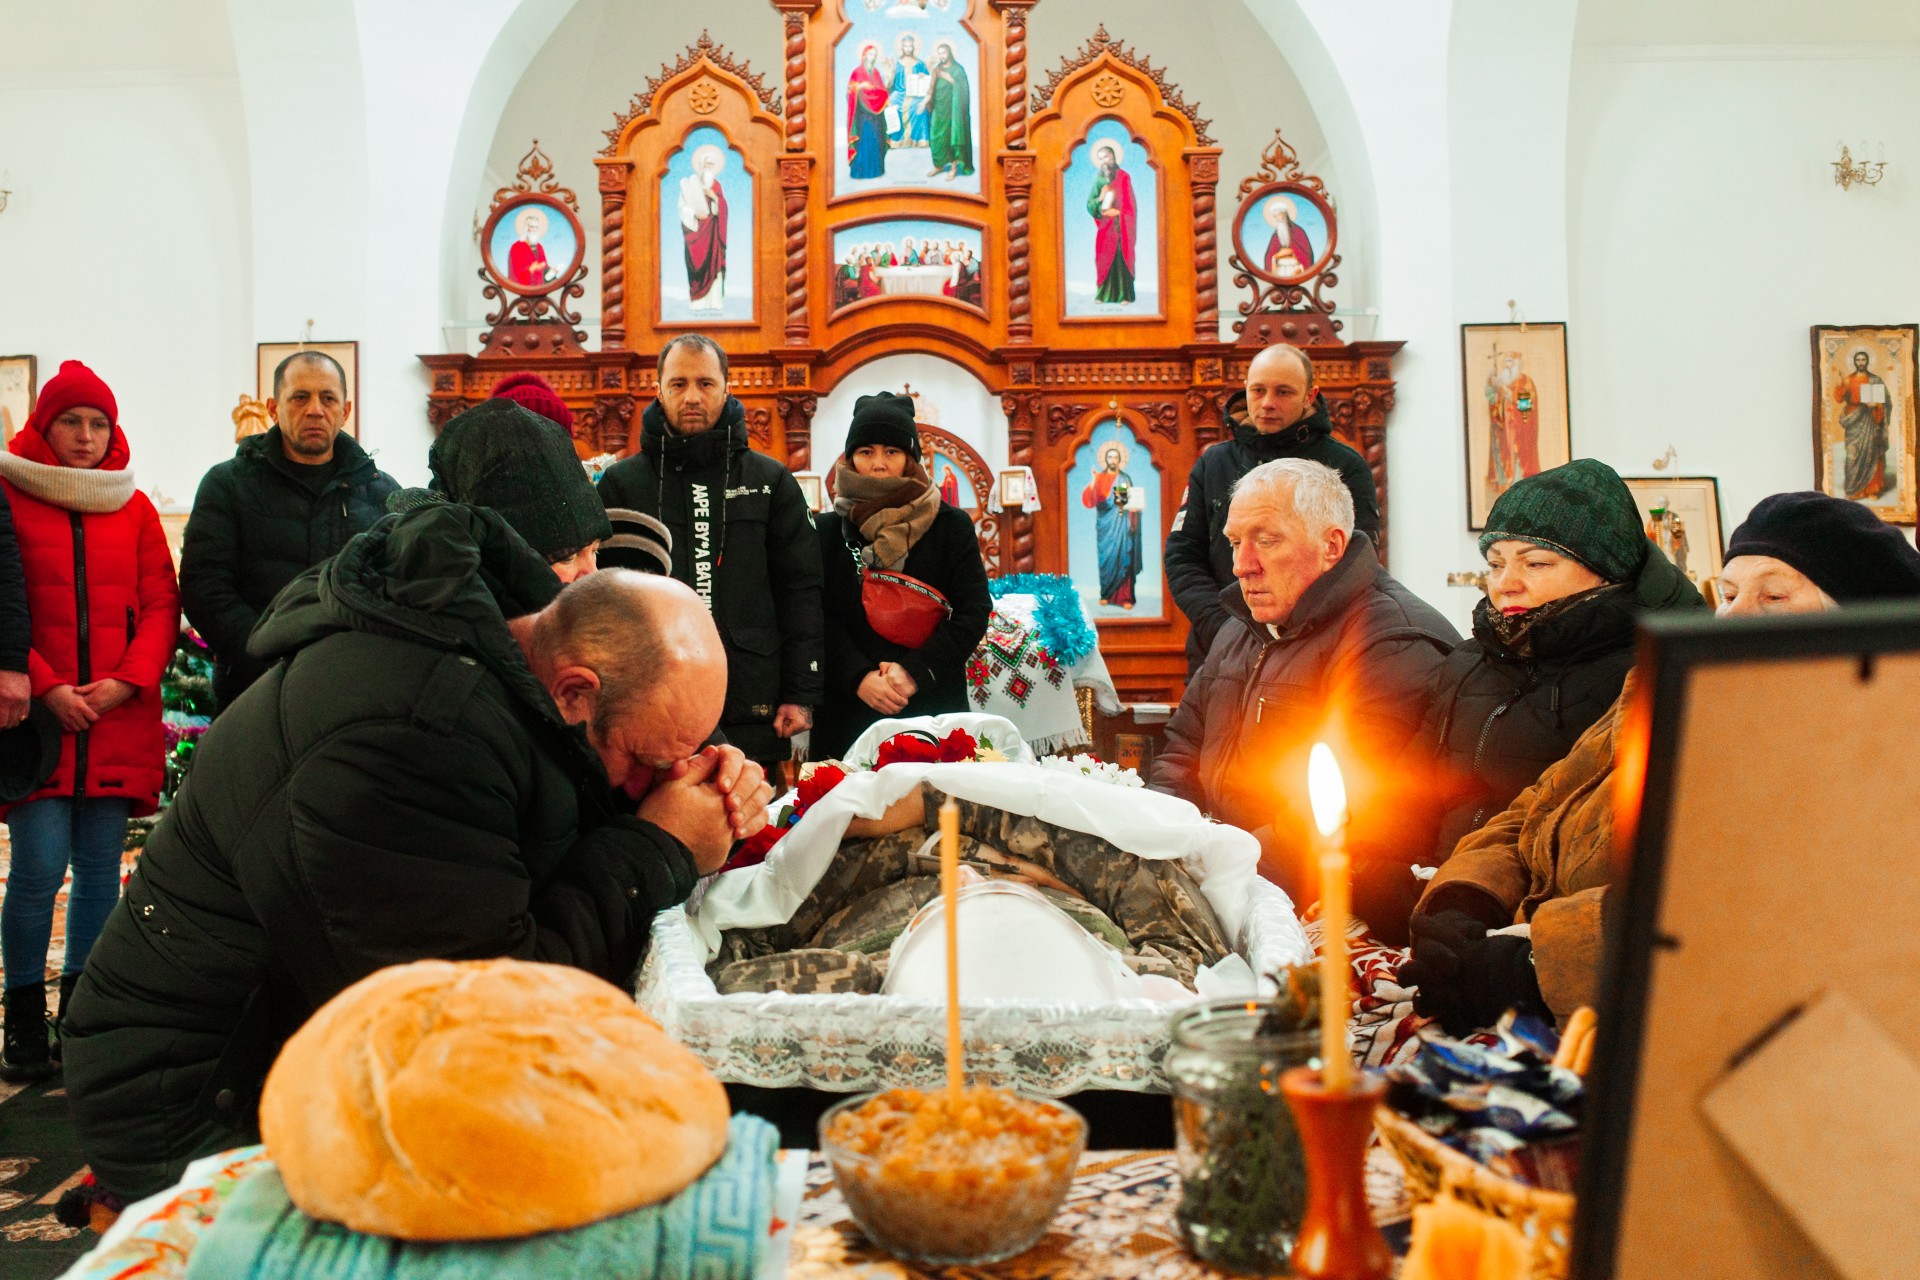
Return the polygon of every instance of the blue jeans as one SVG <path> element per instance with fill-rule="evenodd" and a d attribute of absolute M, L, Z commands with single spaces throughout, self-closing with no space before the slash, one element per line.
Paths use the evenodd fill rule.
<path fill-rule="evenodd" d="M 12 844 L 10 870 L 0 911 L 0 961 L 4 966 L 7 990 L 44 981 L 54 904 L 70 864 L 74 879 L 67 906 L 64 975 L 78 974 L 118 899 L 121 885 L 121 863 L 132 803 L 127 799 L 52 797 L 16 806 L 7 818 Z"/>

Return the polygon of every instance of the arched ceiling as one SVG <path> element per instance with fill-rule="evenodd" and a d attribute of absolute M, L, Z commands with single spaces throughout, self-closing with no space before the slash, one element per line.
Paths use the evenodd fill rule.
<path fill-rule="evenodd" d="M 231 76 L 236 68 L 226 0 L 86 0 L 84 5 L 49 4 L 42 0 L 0 0 L 0 80 L 71 73 L 87 77 L 163 72 L 173 75 Z"/>

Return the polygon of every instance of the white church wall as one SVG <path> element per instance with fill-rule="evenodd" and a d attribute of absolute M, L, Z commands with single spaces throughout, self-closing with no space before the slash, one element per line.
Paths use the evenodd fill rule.
<path fill-rule="evenodd" d="M 89 5 L 86 39 L 76 39 L 76 18 L 70 7 L 6 0 L 0 7 L 7 56 L 0 63 L 0 185 L 13 191 L 0 220 L 0 354 L 35 354 L 43 385 L 65 359 L 83 359 L 113 386 L 127 428 L 138 485 L 185 506 L 206 467 L 232 453 L 232 409 L 239 393 L 255 386 L 250 327 L 248 161 L 232 47 L 219 0 L 186 0 L 161 10 L 141 0 L 99 0 Z"/>
<path fill-rule="evenodd" d="M 1910 12 L 1899 43 L 1619 46 L 1583 47 L 1573 68 L 1568 201 L 1574 446 L 1630 474 L 1654 474 L 1649 464 L 1673 446 L 1679 474 L 1719 476 L 1728 533 L 1761 496 L 1812 486 L 1810 324 L 1912 323 L 1920 319 L 1920 253 L 1912 231 L 1920 217 L 1920 46 Z M 1880 186 L 1841 191 L 1830 167 L 1844 141 L 1857 152 L 1863 138 L 1890 161 Z M 1832 13 L 1808 11 L 1799 34 L 1862 35 Z M 1772 12 L 1768 32 L 1794 31 Z"/>
<path fill-rule="evenodd" d="M 982 455 L 989 469 L 996 472 L 1007 465 L 1008 446 L 1006 421 L 997 397 L 963 367 L 937 356 L 913 354 L 886 355 L 858 368 L 818 402 L 811 439 L 814 469 L 826 474 L 843 450 L 853 411 L 859 397 L 879 391 L 902 393 L 905 388 L 937 409 L 938 426 L 962 439 Z"/>

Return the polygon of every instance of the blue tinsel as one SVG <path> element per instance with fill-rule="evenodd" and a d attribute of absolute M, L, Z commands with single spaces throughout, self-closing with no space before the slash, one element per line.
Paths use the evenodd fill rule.
<path fill-rule="evenodd" d="M 1039 600 L 1035 618 L 1042 646 L 1064 666 L 1072 666 L 1097 648 L 1097 631 L 1087 620 L 1079 595 L 1071 580 L 1064 575 L 1027 573 L 989 579 L 990 593 L 996 598 L 1011 594 L 1033 595 Z"/>

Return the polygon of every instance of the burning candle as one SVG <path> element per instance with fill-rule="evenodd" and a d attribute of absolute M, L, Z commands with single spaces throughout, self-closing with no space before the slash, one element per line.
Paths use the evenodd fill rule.
<path fill-rule="evenodd" d="M 958 832 L 959 812 L 957 804 L 950 796 L 939 808 L 941 839 L 941 889 L 945 920 L 947 999 L 947 1079 L 949 1089 L 957 1093 L 964 1087 L 963 1053 L 959 996 L 957 899 L 959 883 Z"/>
<path fill-rule="evenodd" d="M 1347 815 L 1346 792 L 1340 770 L 1328 745 L 1317 742 L 1311 750 L 1308 769 L 1309 798 L 1320 837 L 1322 951 L 1321 956 L 1321 1022 L 1323 1081 L 1329 1091 L 1345 1091 L 1352 1086 L 1352 1067 L 1347 1038 L 1350 974 L 1347 945 L 1350 887 L 1350 864 L 1345 842 Z"/>

